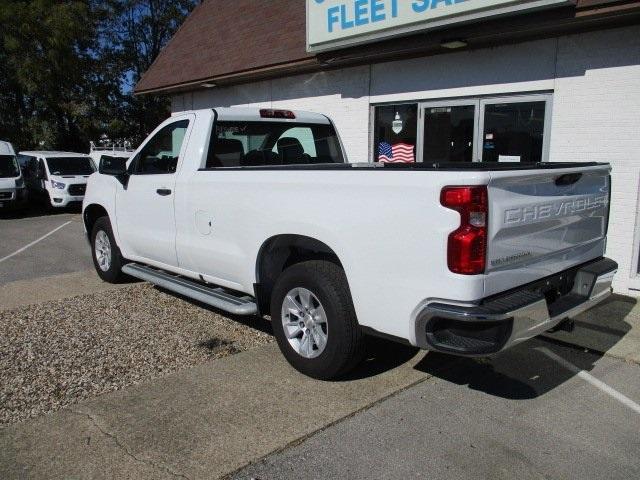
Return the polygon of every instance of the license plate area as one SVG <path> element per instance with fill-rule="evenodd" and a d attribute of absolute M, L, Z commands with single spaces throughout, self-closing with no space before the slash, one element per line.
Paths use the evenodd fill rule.
<path fill-rule="evenodd" d="M 577 272 L 579 268 L 575 268 L 544 279 L 539 282 L 535 282 L 531 287 L 531 292 L 539 293 L 545 297 L 548 306 L 551 310 L 553 304 L 561 298 L 570 293 L 573 289 Z"/>

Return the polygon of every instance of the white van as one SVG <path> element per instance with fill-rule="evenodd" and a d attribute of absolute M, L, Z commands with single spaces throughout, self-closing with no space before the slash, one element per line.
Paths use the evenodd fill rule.
<path fill-rule="evenodd" d="M 61 208 L 73 205 L 80 205 L 84 197 L 86 188 L 87 178 L 96 171 L 95 164 L 89 156 L 84 154 L 69 152 L 39 151 L 20 151 L 21 158 L 25 165 L 25 174 L 27 186 L 32 197 L 42 199 L 52 207 Z"/>
<path fill-rule="evenodd" d="M 27 196 L 24 179 L 21 172 L 12 144 L 5 141 L 0 141 L 0 211 L 18 208 L 26 205 Z"/>

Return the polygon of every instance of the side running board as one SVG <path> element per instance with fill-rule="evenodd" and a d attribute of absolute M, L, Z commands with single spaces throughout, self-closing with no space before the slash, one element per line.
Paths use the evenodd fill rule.
<path fill-rule="evenodd" d="M 213 287 L 179 276 L 136 263 L 129 263 L 121 268 L 124 273 L 131 276 L 151 283 L 176 293 L 236 315 L 256 315 L 258 311 L 254 298 L 245 294 L 235 295 L 220 287 Z"/>

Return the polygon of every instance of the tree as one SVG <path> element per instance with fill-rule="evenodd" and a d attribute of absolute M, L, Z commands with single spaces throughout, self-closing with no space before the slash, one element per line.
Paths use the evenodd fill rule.
<path fill-rule="evenodd" d="M 2 2 L 0 6 L 0 57 L 4 71 L 1 96 L 0 136 L 23 148 L 40 147 L 48 149 L 57 148 L 73 150 L 86 150 L 89 138 L 95 134 L 98 126 L 93 115 L 96 105 L 105 102 L 109 92 L 109 83 L 104 81 L 96 56 L 95 15 L 90 3 L 82 1 L 61 2 L 50 0 Z"/>
<path fill-rule="evenodd" d="M 107 3 L 111 21 L 105 24 L 103 32 L 107 44 L 111 46 L 108 56 L 120 64 L 121 85 L 123 92 L 122 106 L 124 122 L 120 123 L 119 127 L 124 127 L 133 143 L 137 144 L 155 128 L 159 122 L 169 115 L 169 103 L 166 97 L 152 95 L 134 96 L 132 92 L 135 85 L 150 66 L 196 4 L 197 0 L 112 0 Z"/>
<path fill-rule="evenodd" d="M 2 70 L 0 77 L 0 139 L 10 141 L 20 149 L 35 148 L 86 151 L 90 140 L 96 140 L 105 135 L 114 140 L 128 140 L 137 145 L 169 112 L 167 98 L 153 96 L 135 97 L 132 92 L 134 85 L 149 67 L 196 3 L 195 0 L 69 0 L 63 1 L 45 0 L 18 1 L 0 0 L 0 63 Z"/>

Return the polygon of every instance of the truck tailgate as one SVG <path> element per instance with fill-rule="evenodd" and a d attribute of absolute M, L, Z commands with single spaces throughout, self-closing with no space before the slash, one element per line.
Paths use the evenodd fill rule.
<path fill-rule="evenodd" d="M 489 224 L 485 289 L 486 297 L 551 275 L 602 256 L 605 248 L 610 196 L 610 165 L 602 165 L 561 169 L 492 171 L 488 187 L 489 205 Z"/>

